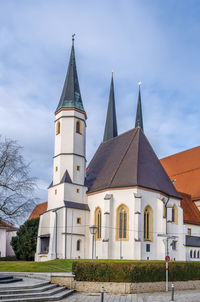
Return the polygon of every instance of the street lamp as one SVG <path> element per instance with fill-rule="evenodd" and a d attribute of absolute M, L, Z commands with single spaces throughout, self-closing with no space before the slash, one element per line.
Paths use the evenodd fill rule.
<path fill-rule="evenodd" d="M 93 236 L 92 241 L 92 261 L 94 258 L 94 236 L 96 235 L 97 229 L 98 229 L 96 225 L 93 225 L 89 227 L 90 231 L 90 232 L 92 235 Z"/>

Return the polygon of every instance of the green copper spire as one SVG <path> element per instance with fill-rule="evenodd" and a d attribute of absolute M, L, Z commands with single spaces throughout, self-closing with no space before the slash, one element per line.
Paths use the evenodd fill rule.
<path fill-rule="evenodd" d="M 73 35 L 72 36 L 72 45 L 70 59 L 68 67 L 68 69 L 62 93 L 56 112 L 60 109 L 63 108 L 75 108 L 84 111 L 84 109 L 81 96 L 77 73 L 75 57 L 74 42 L 74 38 L 75 34 Z"/>
<path fill-rule="evenodd" d="M 107 114 L 106 123 L 105 128 L 103 141 L 106 141 L 118 135 L 117 127 L 116 114 L 115 104 L 114 89 L 113 72 L 112 74 L 110 90 L 109 100 Z"/>
<path fill-rule="evenodd" d="M 143 125 L 142 110 L 141 99 L 141 95 L 140 90 L 141 82 L 139 82 L 139 90 L 138 97 L 137 110 L 136 115 L 135 128 L 141 128 L 143 131 Z"/>

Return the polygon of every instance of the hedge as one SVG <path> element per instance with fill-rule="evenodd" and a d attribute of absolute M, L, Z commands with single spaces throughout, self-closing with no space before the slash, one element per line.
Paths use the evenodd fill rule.
<path fill-rule="evenodd" d="M 143 261 L 137 262 L 93 262 L 75 261 L 72 266 L 72 270 L 75 275 L 75 280 L 80 281 L 115 282 L 129 282 L 133 283 L 144 282 L 152 282 L 165 281 L 165 262 L 153 262 L 149 261 L 147 262 Z M 169 281 L 176 281 L 199 280 L 200 278 L 200 262 L 170 262 L 169 265 Z"/>

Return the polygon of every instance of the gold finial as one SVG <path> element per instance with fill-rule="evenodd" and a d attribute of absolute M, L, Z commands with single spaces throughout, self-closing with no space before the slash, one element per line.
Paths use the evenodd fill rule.
<path fill-rule="evenodd" d="M 142 81 L 138 82 L 138 85 L 141 86 L 142 82 L 140 82 Z"/>
<path fill-rule="evenodd" d="M 75 32 L 72 36 L 72 42 L 74 45 L 74 41 L 75 37 L 74 39 L 75 35 Z"/>

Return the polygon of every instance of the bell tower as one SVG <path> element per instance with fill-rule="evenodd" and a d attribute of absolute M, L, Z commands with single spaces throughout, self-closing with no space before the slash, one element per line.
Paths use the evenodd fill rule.
<path fill-rule="evenodd" d="M 72 37 L 72 46 L 68 69 L 61 97 L 55 113 L 55 146 L 54 153 L 53 176 L 53 185 L 56 185 L 62 182 L 67 182 L 80 185 L 84 185 L 85 175 L 85 168 L 86 162 L 85 155 L 86 121 L 86 114 L 83 105 L 80 90 L 76 66 L 74 44 L 74 34 Z"/>

